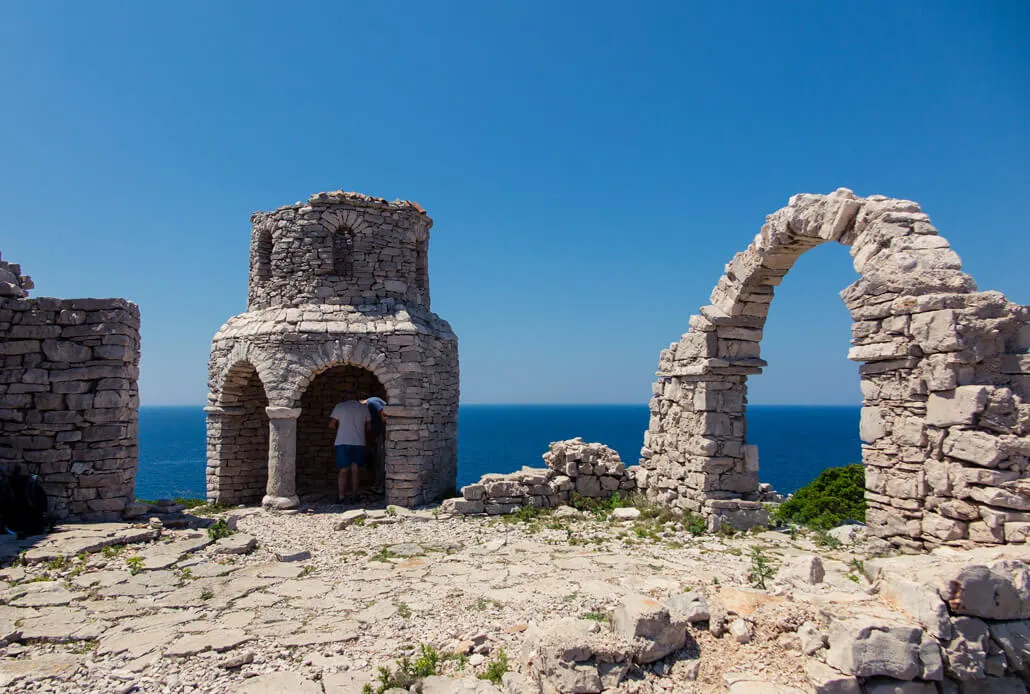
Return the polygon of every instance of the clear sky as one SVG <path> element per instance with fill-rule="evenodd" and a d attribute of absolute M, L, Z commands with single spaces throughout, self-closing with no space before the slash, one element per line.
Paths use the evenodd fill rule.
<path fill-rule="evenodd" d="M 139 303 L 143 317 L 142 403 L 201 404 L 205 397 L 209 340 L 226 318 L 245 309 L 250 212 L 298 201 L 314 191 L 344 189 L 420 201 L 435 220 L 429 257 L 433 309 L 451 322 L 460 340 L 463 402 L 646 402 L 660 349 L 679 337 L 734 253 L 745 248 L 770 213 L 796 192 L 828 192 L 838 187 L 918 200 L 981 285 L 1028 304 L 1030 165 L 1030 3 L 1022 2 L 428 2 L 0 2 L 0 251 L 36 279 L 36 296 L 123 296 Z M 804 256 L 776 295 L 762 346 L 768 372 L 750 383 L 752 403 L 858 403 L 857 367 L 845 360 L 850 320 L 836 293 L 855 278 L 846 249 L 823 246 Z"/>

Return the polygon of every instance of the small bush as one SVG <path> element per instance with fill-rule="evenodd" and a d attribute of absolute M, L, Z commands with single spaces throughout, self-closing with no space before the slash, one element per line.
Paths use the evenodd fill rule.
<path fill-rule="evenodd" d="M 835 537 L 831 535 L 825 530 L 820 530 L 815 533 L 814 540 L 815 544 L 820 547 L 825 547 L 832 550 L 839 549 L 842 545 L 841 541 Z"/>
<path fill-rule="evenodd" d="M 609 620 L 609 614 L 602 612 L 586 612 L 579 617 L 582 619 L 589 620 L 603 623 L 607 623 Z"/>
<path fill-rule="evenodd" d="M 496 659 L 490 662 L 483 673 L 478 676 L 479 679 L 487 680 L 496 685 L 500 685 L 504 674 L 508 672 L 509 668 L 508 659 L 505 649 L 500 649 Z"/>
<path fill-rule="evenodd" d="M 812 482 L 798 490 L 794 495 L 779 506 L 775 517 L 781 521 L 802 524 L 817 530 L 825 530 L 837 526 L 847 520 L 865 522 L 865 492 L 864 469 L 860 463 L 823 470 Z"/>
<path fill-rule="evenodd" d="M 775 570 L 771 563 L 770 559 L 766 557 L 761 547 L 755 545 L 750 547 L 751 565 L 748 577 L 753 587 L 761 589 L 766 589 L 766 580 L 772 578 L 775 574 Z"/>
<path fill-rule="evenodd" d="M 231 536 L 233 532 L 225 521 L 220 519 L 207 528 L 208 535 L 211 539 L 216 541 L 223 538 Z"/>
<path fill-rule="evenodd" d="M 420 656 L 412 663 L 411 672 L 415 677 L 421 678 L 431 676 L 437 674 L 437 668 L 440 660 L 440 656 L 437 650 L 432 646 L 428 644 L 420 644 Z"/>
<path fill-rule="evenodd" d="M 137 575 L 143 570 L 144 562 L 143 558 L 138 556 L 134 556 L 126 559 L 125 562 L 131 575 Z"/>

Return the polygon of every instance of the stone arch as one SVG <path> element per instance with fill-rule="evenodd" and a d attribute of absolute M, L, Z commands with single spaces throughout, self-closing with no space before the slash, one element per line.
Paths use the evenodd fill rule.
<path fill-rule="evenodd" d="M 219 394 L 219 405 L 208 409 L 208 458 L 217 461 L 217 468 L 208 470 L 208 497 L 214 501 L 225 503 L 252 503 L 260 501 L 265 492 L 268 476 L 269 420 L 267 412 L 268 400 L 263 382 L 257 369 L 247 360 L 238 360 L 226 369 Z"/>
<path fill-rule="evenodd" d="M 363 399 L 375 396 L 386 399 L 388 395 L 385 388 L 373 372 L 365 368 L 348 364 L 337 364 L 319 372 L 302 394 L 299 405 L 300 413 L 297 424 L 296 490 L 299 496 L 334 498 L 336 493 L 337 470 L 335 465 L 334 444 L 336 432 L 326 427 L 333 407 L 343 399 Z M 367 464 L 362 473 L 362 484 L 371 487 L 374 482 L 375 468 Z"/>
<path fill-rule="evenodd" d="M 365 369 L 372 373 L 385 389 L 387 395 L 386 400 L 392 405 L 403 405 L 405 400 L 404 382 L 400 374 L 388 368 L 390 361 L 386 354 L 367 343 L 359 340 L 336 340 L 321 345 L 297 364 L 282 395 L 282 405 L 289 407 L 300 407 L 301 397 L 315 377 L 333 366 L 350 365 Z"/>
<path fill-rule="evenodd" d="M 915 202 L 877 197 L 857 198 L 845 188 L 828 195 L 796 195 L 786 207 L 772 214 L 747 249 L 733 257 L 700 314 L 691 317 L 689 331 L 662 353 L 642 455 L 648 495 L 659 501 L 706 515 L 712 528 L 725 521 L 741 527 L 762 523 L 765 513 L 758 501 L 758 450 L 746 441 L 747 375 L 761 373 L 760 340 L 774 290 L 802 253 L 830 240 L 849 247 L 859 279 L 840 293 L 853 319 L 850 359 L 858 361 L 864 405 L 861 419 L 869 524 L 873 532 L 902 545 L 964 540 L 983 530 L 974 525 L 979 509 L 963 506 L 974 492 L 950 483 L 947 470 L 970 463 L 947 453 L 947 440 L 960 441 L 971 430 L 981 429 L 978 418 L 995 398 L 1001 410 L 1021 411 L 1025 377 L 1004 374 L 1004 366 L 1029 343 L 1026 307 L 1013 305 L 996 292 L 978 292 L 973 279 L 961 271 L 961 261 Z M 1014 425 L 1004 434 L 1020 438 L 1030 448 L 1026 430 Z"/>
<path fill-rule="evenodd" d="M 269 392 L 272 388 L 276 380 L 268 369 L 269 361 L 257 348 L 253 348 L 250 342 L 238 341 L 222 362 L 222 368 L 217 374 L 212 390 L 215 405 L 226 405 L 226 386 L 234 369 L 244 364 L 256 371 L 268 398 L 272 399 L 275 395 Z"/>

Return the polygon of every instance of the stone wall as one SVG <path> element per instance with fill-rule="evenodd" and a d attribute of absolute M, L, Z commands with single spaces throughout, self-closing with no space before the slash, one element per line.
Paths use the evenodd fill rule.
<path fill-rule="evenodd" d="M 428 310 L 430 306 L 428 276 L 428 233 L 433 223 L 418 204 L 406 201 L 391 202 L 362 194 L 338 191 L 313 195 L 307 202 L 284 206 L 270 212 L 258 212 L 253 214 L 248 311 L 275 306 L 295 306 L 324 304 L 373 305 L 388 300 Z"/>
<path fill-rule="evenodd" d="M 81 299 L 25 298 L 31 282 L 21 276 L 18 267 L 0 262 L 0 470 L 8 471 L 16 465 L 39 475 L 49 498 L 51 514 L 57 519 L 108 520 L 118 519 L 126 505 L 133 500 L 138 452 L 137 438 L 139 337 L 140 316 L 137 305 L 120 299 Z"/>
<path fill-rule="evenodd" d="M 377 385 L 373 390 L 389 402 L 386 441 L 386 501 L 406 507 L 431 502 L 454 488 L 457 469 L 457 414 L 459 387 L 457 340 L 448 323 L 429 311 L 428 232 L 433 222 L 417 204 L 337 191 L 312 195 L 308 201 L 253 215 L 249 311 L 230 319 L 213 338 L 209 368 L 208 431 L 208 498 L 215 501 L 236 500 L 241 477 L 251 491 L 262 466 L 267 470 L 266 503 L 282 507 L 297 503 L 298 450 L 316 472 L 315 486 L 329 481 L 320 461 L 332 453 L 330 438 L 326 434 L 326 403 L 337 400 L 342 393 L 307 394 L 310 388 L 323 389 L 319 376 L 341 366 L 365 371 Z M 233 443 L 241 404 L 233 373 L 253 370 L 267 400 L 269 434 L 265 449 L 251 436 L 245 464 L 232 461 L 240 451 Z M 325 449 L 312 460 L 308 454 L 321 446 Z"/>
<path fill-rule="evenodd" d="M 733 258 L 711 296 L 711 303 L 690 319 L 690 331 L 661 354 L 642 457 L 649 495 L 658 501 L 705 514 L 713 527 L 724 521 L 745 527 L 765 521 L 758 497 L 758 450 L 746 442 L 746 378 L 761 371 L 760 339 L 774 289 L 804 251 L 831 240 L 849 247 L 860 279 L 841 293 L 853 319 L 851 359 L 858 361 L 864 403 L 861 422 L 870 530 L 896 544 L 915 548 L 943 543 L 1024 542 L 1028 536 L 1030 431 L 1030 310 L 1007 301 L 999 292 L 978 292 L 973 279 L 961 271 L 961 262 L 916 203 L 877 196 L 858 198 L 844 188 L 830 195 L 799 195 L 770 217 L 751 245 Z"/>
<path fill-rule="evenodd" d="M 616 451 L 600 443 L 585 443 L 578 438 L 551 443 L 543 458 L 547 468 L 524 467 L 518 472 L 507 474 L 486 474 L 477 483 L 461 488 L 462 498 L 447 499 L 441 509 L 452 513 L 501 515 L 511 513 L 524 506 L 548 508 L 571 503 L 574 494 L 582 497 L 596 499 L 608 498 L 617 493 L 627 494 L 637 491 L 639 467 L 634 466 L 627 468 Z"/>

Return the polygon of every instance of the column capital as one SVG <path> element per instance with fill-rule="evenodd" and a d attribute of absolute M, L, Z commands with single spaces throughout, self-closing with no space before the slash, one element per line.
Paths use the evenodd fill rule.
<path fill-rule="evenodd" d="M 277 406 L 269 406 L 265 408 L 266 415 L 271 419 L 297 419 L 301 413 L 301 408 L 292 408 Z"/>

